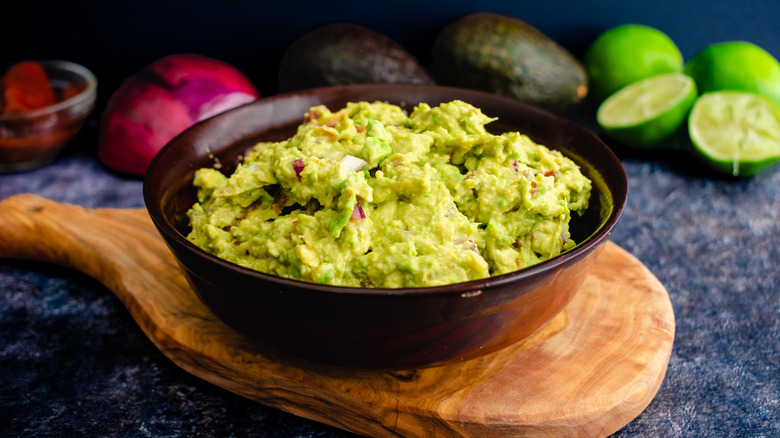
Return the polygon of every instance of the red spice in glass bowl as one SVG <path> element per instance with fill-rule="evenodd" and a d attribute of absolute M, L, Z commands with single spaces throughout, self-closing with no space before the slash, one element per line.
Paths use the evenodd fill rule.
<path fill-rule="evenodd" d="M 68 61 L 22 61 L 11 66 L 0 81 L 0 172 L 18 172 L 33 169 L 51 163 L 67 143 L 82 127 L 95 102 L 97 82 L 93 74 L 83 66 Z"/>

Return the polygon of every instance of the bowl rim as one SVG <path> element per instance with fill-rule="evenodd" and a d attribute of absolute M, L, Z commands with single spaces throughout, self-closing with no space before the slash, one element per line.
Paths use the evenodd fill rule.
<path fill-rule="evenodd" d="M 596 135 L 579 124 L 561 115 L 524 101 L 487 92 L 439 85 L 395 84 L 357 84 L 330 86 L 288 92 L 261 98 L 241 105 L 194 124 L 168 142 L 154 157 L 144 176 L 143 191 L 146 206 L 151 218 L 164 238 L 173 240 L 184 250 L 194 256 L 205 258 L 225 269 L 237 271 L 254 279 L 273 283 L 282 288 L 337 295 L 401 296 L 414 295 L 424 296 L 445 295 L 477 296 L 487 290 L 495 289 L 505 285 L 545 275 L 577 259 L 583 258 L 608 240 L 623 214 L 628 194 L 628 183 L 624 168 L 615 153 Z M 269 104 L 279 100 L 345 90 L 363 90 L 381 88 L 391 91 L 406 88 L 419 90 L 432 89 L 480 95 L 489 99 L 504 100 L 513 105 L 524 106 L 527 110 L 541 113 L 557 123 L 578 131 L 600 144 L 611 165 L 601 165 L 617 169 L 618 187 L 609 187 L 606 200 L 611 202 L 612 211 L 598 228 L 571 249 L 552 258 L 516 271 L 480 279 L 435 286 L 395 288 L 373 288 L 327 285 L 277 276 L 252 269 L 220 258 L 196 246 L 170 224 L 160 205 L 152 200 L 151 185 L 152 175 L 165 151 L 172 148 L 183 137 L 204 127 L 213 119 L 226 117 L 231 113 L 239 111 L 244 107 L 260 103 Z M 231 148 L 223 146 L 220 151 Z"/>
<path fill-rule="evenodd" d="M 0 114 L 0 122 L 5 121 L 30 119 L 51 114 L 83 103 L 95 99 L 97 88 L 97 80 L 94 74 L 90 70 L 83 66 L 74 62 L 64 60 L 52 59 L 46 60 L 35 60 L 46 70 L 54 68 L 71 72 L 81 76 L 86 80 L 86 88 L 80 93 L 69 98 L 48 106 L 29 111 L 4 115 Z"/>

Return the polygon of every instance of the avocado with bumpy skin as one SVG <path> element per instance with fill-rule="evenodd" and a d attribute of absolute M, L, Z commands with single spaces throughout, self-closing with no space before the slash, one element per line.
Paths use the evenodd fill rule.
<path fill-rule="evenodd" d="M 283 56 L 279 69 L 279 91 L 283 92 L 325 86 L 365 83 L 395 83 L 431 85 L 435 83 L 426 70 L 416 58 L 390 37 L 366 27 L 348 23 L 333 23 L 315 29 L 305 34 L 290 45 Z"/>
<path fill-rule="evenodd" d="M 437 35 L 432 48 L 432 75 L 439 84 L 476 89 L 513 97 L 556 111 L 561 111 L 581 101 L 587 93 L 587 76 L 580 62 L 565 49 L 534 27 L 516 18 L 494 13 L 482 12 L 468 15 L 451 23 Z"/>

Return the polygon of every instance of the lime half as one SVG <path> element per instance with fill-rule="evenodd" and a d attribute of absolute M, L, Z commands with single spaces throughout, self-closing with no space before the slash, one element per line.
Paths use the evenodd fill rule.
<path fill-rule="evenodd" d="M 707 164 L 719 172 L 735 176 L 750 177 L 780 160 L 780 111 L 764 97 L 753 93 L 733 91 L 704 93 L 696 102 L 690 115 L 688 127 L 691 141 L 698 156 Z"/>
<path fill-rule="evenodd" d="M 694 80 L 683 73 L 670 73 L 652 77 L 632 83 L 612 95 L 601 104 L 597 112 L 597 121 L 605 134 L 626 146 L 647 149 L 665 146 L 674 138 L 686 121 L 688 114 L 698 95 Z"/>

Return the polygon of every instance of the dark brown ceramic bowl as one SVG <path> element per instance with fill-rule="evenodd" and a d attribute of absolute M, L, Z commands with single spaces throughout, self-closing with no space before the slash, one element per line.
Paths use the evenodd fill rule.
<path fill-rule="evenodd" d="M 596 257 L 619 220 L 628 193 L 625 175 L 619 160 L 601 140 L 573 122 L 514 99 L 463 89 L 407 85 L 350 85 L 304 91 L 261 99 L 201 122 L 171 141 L 152 161 L 144 181 L 144 198 L 153 222 L 177 258 L 191 286 L 206 306 L 220 319 L 244 335 L 279 352 L 329 364 L 369 369 L 398 370 L 435 366 L 471 359 L 496 351 L 525 339 L 561 311 L 580 287 Z M 492 278 L 437 287 L 398 289 L 375 289 L 326 286 L 276 277 L 244 268 L 211 255 L 190 243 L 185 237 L 189 230 L 186 212 L 196 199 L 191 184 L 195 169 L 212 165 L 217 157 L 226 173 L 233 172 L 238 155 L 260 140 L 289 138 L 309 107 L 324 104 L 335 111 L 350 101 L 387 101 L 411 109 L 419 101 L 434 105 L 456 99 L 467 101 L 499 119 L 488 127 L 497 132 L 517 129 L 536 141 L 561 151 L 576 161 L 594 184 L 590 206 L 582 218 L 575 215 L 571 227 L 574 240 L 580 242 L 573 250 L 535 266 Z"/>

